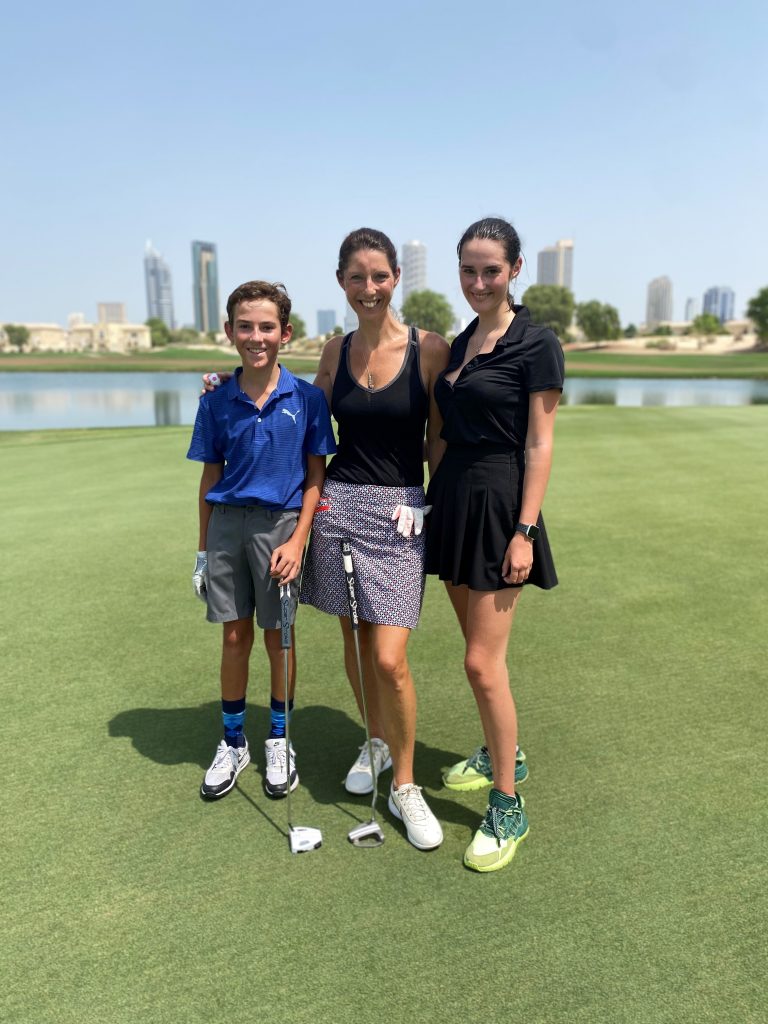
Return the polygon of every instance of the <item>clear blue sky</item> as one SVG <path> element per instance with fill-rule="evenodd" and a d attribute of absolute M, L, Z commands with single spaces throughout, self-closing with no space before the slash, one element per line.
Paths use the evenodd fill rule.
<path fill-rule="evenodd" d="M 537 250 L 563 237 L 575 240 L 574 288 L 578 302 L 595 298 L 618 305 L 624 322 L 644 319 L 646 282 L 664 273 L 673 280 L 676 318 L 682 316 L 685 299 L 716 283 L 735 288 L 737 315 L 768 278 L 768 138 L 765 3 L 609 3 L 489 4 L 441 2 L 368 4 L 287 2 L 280 8 L 256 2 L 137 2 L 123 6 L 44 2 L 15 6 L 2 17 L 3 71 L 0 106 L 0 321 L 64 321 L 71 310 L 93 317 L 98 300 L 125 300 L 131 320 L 146 318 L 142 258 L 149 237 L 172 267 L 177 321 L 192 320 L 190 241 L 197 238 L 218 244 L 222 303 L 233 286 L 254 276 L 285 280 L 297 310 L 314 330 L 317 308 L 344 309 L 334 273 L 339 242 L 347 231 L 363 224 L 381 228 L 399 245 L 415 237 L 427 245 L 429 286 L 446 294 L 459 315 L 468 313 L 456 283 L 455 242 L 469 221 L 493 212 L 516 223 L 524 243 L 523 285 L 535 282 Z"/>

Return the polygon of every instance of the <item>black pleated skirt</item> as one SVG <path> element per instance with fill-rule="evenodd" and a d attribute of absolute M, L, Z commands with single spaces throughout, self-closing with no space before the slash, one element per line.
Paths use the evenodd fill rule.
<path fill-rule="evenodd" d="M 503 558 L 518 521 L 524 473 L 524 453 L 520 451 L 494 451 L 472 446 L 449 446 L 428 488 L 426 502 L 434 507 L 427 519 L 426 555 L 425 572 L 457 585 L 466 585 L 473 590 L 492 591 L 510 588 L 501 575 Z M 538 517 L 539 536 L 533 543 L 533 565 L 526 583 L 545 589 L 552 589 L 558 581 L 543 519 Z"/>

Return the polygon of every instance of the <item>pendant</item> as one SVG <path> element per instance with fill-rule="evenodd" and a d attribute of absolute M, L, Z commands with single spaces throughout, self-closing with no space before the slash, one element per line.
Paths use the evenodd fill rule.
<path fill-rule="evenodd" d="M 367 376 L 367 386 L 369 390 L 374 390 L 374 383 L 373 378 L 369 370 Z"/>

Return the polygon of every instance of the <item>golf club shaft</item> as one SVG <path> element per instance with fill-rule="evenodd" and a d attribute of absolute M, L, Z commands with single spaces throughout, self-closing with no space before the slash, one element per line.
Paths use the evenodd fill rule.
<path fill-rule="evenodd" d="M 357 610 L 356 590 L 351 545 L 349 540 L 341 539 L 341 546 L 350 616 L 350 624 L 353 638 L 361 697 L 361 701 L 366 738 L 373 783 L 373 789 L 371 807 L 371 820 L 375 821 L 375 808 L 377 796 L 377 777 L 368 717 L 366 695 L 359 640 L 359 620 Z"/>
<path fill-rule="evenodd" d="M 286 757 L 286 786 L 287 814 L 289 837 L 292 829 L 291 800 L 290 723 L 290 700 L 289 696 L 290 672 L 291 624 L 291 605 L 290 588 L 288 584 L 282 584 L 280 588 L 281 620 L 281 646 L 283 650 L 284 664 L 285 737 Z"/>

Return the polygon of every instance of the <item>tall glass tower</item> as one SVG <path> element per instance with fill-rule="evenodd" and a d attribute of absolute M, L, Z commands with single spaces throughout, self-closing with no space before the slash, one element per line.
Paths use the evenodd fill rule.
<path fill-rule="evenodd" d="M 222 326 L 220 321 L 217 258 L 216 247 L 214 243 L 199 241 L 192 241 L 193 293 L 196 328 L 202 332 L 219 332 Z"/>
<path fill-rule="evenodd" d="M 173 329 L 175 325 L 174 320 L 172 285 L 170 269 L 162 258 L 160 253 L 153 247 L 151 241 L 147 241 L 145 249 L 144 262 L 144 267 L 147 307 L 147 318 L 157 318 L 164 322 L 169 329 Z"/>
<path fill-rule="evenodd" d="M 415 240 L 403 244 L 401 255 L 402 270 L 401 287 L 401 302 L 405 302 L 411 292 L 427 289 L 427 250 L 425 244 Z"/>

